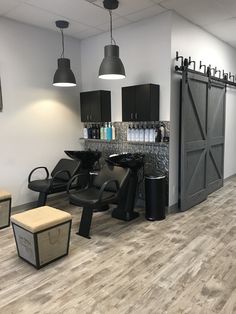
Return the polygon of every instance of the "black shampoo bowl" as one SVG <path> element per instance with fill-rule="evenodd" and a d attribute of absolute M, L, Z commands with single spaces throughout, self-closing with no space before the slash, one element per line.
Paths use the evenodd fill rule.
<path fill-rule="evenodd" d="M 64 152 L 71 158 L 81 162 L 81 168 L 84 169 L 89 170 L 89 171 L 93 169 L 95 162 L 99 161 L 99 160 L 101 156 L 101 152 L 99 151 L 90 151 L 92 150 L 84 151 L 79 151 L 65 150 Z"/>
<path fill-rule="evenodd" d="M 122 154 L 118 154 L 110 155 L 106 160 L 106 162 L 110 164 L 120 166 L 125 168 L 129 168 L 134 172 L 138 171 L 139 169 L 143 167 L 144 161 L 144 155 L 140 153 L 120 153 Z"/>

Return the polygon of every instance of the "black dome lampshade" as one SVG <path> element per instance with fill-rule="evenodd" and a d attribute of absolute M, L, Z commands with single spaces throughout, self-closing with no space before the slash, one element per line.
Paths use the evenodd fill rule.
<path fill-rule="evenodd" d="M 76 80 L 74 75 L 70 67 L 70 60 L 66 58 L 59 58 L 58 61 L 58 68 L 55 73 L 53 81 L 53 85 L 55 86 L 64 87 L 76 86 Z"/>
<path fill-rule="evenodd" d="M 105 9 L 109 10 L 110 18 L 110 32 L 111 44 L 104 47 L 104 58 L 100 66 L 99 71 L 99 78 L 111 80 L 122 79 L 126 77 L 125 70 L 124 66 L 119 56 L 119 46 L 117 45 L 116 44 L 112 34 L 112 10 L 118 8 L 119 2 L 116 0 L 105 0 L 103 1 L 104 7 Z"/>
<path fill-rule="evenodd" d="M 106 45 L 104 49 L 104 54 L 105 56 L 100 66 L 99 71 L 99 78 L 104 79 L 122 79 L 126 77 L 125 72 L 124 66 L 120 58 L 119 57 L 119 46 L 115 45 Z"/>
<path fill-rule="evenodd" d="M 67 21 L 56 21 L 56 26 L 61 29 L 60 30 L 62 35 L 62 52 L 61 56 L 58 60 L 58 68 L 55 73 L 53 80 L 53 84 L 54 86 L 63 87 L 69 87 L 76 86 L 76 80 L 70 66 L 70 59 L 66 58 L 64 58 L 64 38 L 63 29 L 68 28 L 69 24 Z"/>

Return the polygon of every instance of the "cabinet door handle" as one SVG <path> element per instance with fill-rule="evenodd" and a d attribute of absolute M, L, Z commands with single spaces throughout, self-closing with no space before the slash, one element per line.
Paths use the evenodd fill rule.
<path fill-rule="evenodd" d="M 138 113 L 135 113 L 135 119 L 138 119 Z"/>
<path fill-rule="evenodd" d="M 133 113 L 131 113 L 131 120 L 133 120 Z"/>

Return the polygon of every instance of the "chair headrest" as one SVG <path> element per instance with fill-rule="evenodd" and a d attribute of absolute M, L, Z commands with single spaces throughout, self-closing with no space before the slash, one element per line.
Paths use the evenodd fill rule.
<path fill-rule="evenodd" d="M 57 164 L 53 170 L 52 170 L 51 174 L 52 178 L 58 171 L 67 170 L 70 174 L 72 176 L 76 174 L 79 169 L 81 163 L 75 160 L 65 159 L 61 159 Z M 66 181 L 68 181 L 68 176 L 66 173 L 62 173 L 58 175 L 57 178 Z"/>

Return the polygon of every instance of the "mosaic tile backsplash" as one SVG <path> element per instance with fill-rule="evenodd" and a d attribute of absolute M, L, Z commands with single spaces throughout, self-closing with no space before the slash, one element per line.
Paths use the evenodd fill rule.
<path fill-rule="evenodd" d="M 157 175 L 158 174 L 165 174 L 168 182 L 169 168 L 169 143 L 167 142 L 154 143 L 136 142 L 127 142 L 127 129 L 130 123 L 122 122 L 114 122 L 113 124 L 116 129 L 116 140 L 111 141 L 109 142 L 104 140 L 94 139 L 84 140 L 84 149 L 98 150 L 102 152 L 102 156 L 105 160 L 110 154 L 116 154 L 125 152 L 134 153 L 143 153 L 145 156 L 145 165 L 144 170 L 145 174 Z M 150 125 L 161 125 L 165 127 L 166 137 L 169 137 L 170 131 L 170 125 L 169 121 L 160 121 L 156 122 L 150 122 Z M 143 177 L 141 171 L 139 175 L 141 182 L 139 186 L 138 194 L 139 198 L 144 199 L 144 182 Z"/>

